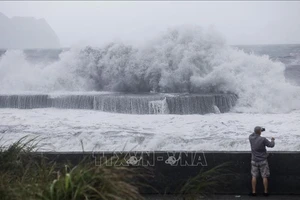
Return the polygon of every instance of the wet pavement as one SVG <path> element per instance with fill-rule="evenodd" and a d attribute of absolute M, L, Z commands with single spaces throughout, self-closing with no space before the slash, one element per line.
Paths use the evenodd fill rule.
<path fill-rule="evenodd" d="M 263 200 L 267 199 L 272 200 L 298 200 L 300 199 L 300 195 L 271 195 L 267 197 L 258 194 L 258 196 L 254 197 L 246 195 L 217 195 L 206 197 L 200 196 L 194 200 L 201 200 L 203 199 L 208 200 L 250 200 L 254 199 L 255 200 Z M 182 197 L 179 197 L 172 195 L 149 195 L 145 196 L 145 198 L 147 200 L 186 200 Z"/>

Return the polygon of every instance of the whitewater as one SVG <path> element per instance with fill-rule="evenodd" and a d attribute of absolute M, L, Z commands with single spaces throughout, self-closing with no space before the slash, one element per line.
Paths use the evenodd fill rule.
<path fill-rule="evenodd" d="M 82 151 L 82 144 L 86 150 L 217 150 L 226 151 L 249 150 L 247 137 L 253 130 L 254 126 L 260 125 L 266 127 L 265 137 L 276 137 L 275 151 L 299 151 L 300 147 L 297 142 L 300 136 L 300 97 L 299 76 L 300 51 L 291 52 L 286 56 L 265 53 L 259 54 L 246 49 L 229 46 L 221 35 L 216 30 L 207 30 L 197 26 L 181 26 L 169 30 L 150 41 L 138 46 L 115 42 L 99 47 L 86 47 L 57 50 L 48 57 L 43 57 L 44 51 L 33 51 L 35 56 L 29 56 L 30 52 L 22 50 L 7 50 L 0 54 L 0 102 L 0 106 L 6 104 L 2 95 L 49 95 L 53 98 L 60 98 L 69 94 L 83 95 L 112 94 L 121 94 L 138 96 L 149 95 L 165 95 L 162 99 L 153 99 L 149 104 L 154 105 L 154 109 L 163 110 L 156 105 L 164 105 L 163 112 L 151 112 L 159 115 L 150 115 L 143 112 L 139 115 L 133 114 L 108 113 L 96 108 L 94 96 L 90 111 L 79 106 L 48 106 L 31 109 L 15 109 L 3 106 L 0 110 L 0 134 L 4 143 L 9 144 L 26 135 L 41 138 L 40 149 L 54 151 Z M 201 115 L 190 112 L 177 112 L 182 115 L 173 114 L 165 104 L 189 104 L 191 95 L 206 95 L 208 94 L 238 97 L 236 101 L 230 103 L 222 113 L 214 103 L 204 103 L 212 113 Z M 169 100 L 172 95 L 186 95 L 188 101 L 175 99 Z M 120 103 L 111 97 L 110 102 L 117 102 L 109 112 L 116 110 Z M 132 110 L 132 100 L 128 101 Z M 74 104 L 73 96 L 69 97 Z M 70 104 L 66 100 L 63 105 Z M 276 47 L 280 53 L 281 47 Z"/>
<path fill-rule="evenodd" d="M 252 132 L 254 127 L 258 125 L 262 125 L 267 128 L 263 135 L 269 139 L 275 137 L 276 146 L 271 151 L 300 151 L 300 146 L 299 142 L 300 136 L 300 111 L 295 111 L 288 114 L 269 114 L 237 113 L 212 114 L 202 115 L 135 115 L 108 113 L 88 110 L 36 109 L 28 110 L 6 109 L 0 109 L 0 133 L 2 138 L 1 142 L 8 145 L 24 136 L 31 138 L 38 138 L 40 151 L 120 151 L 124 150 L 129 151 L 157 151 L 161 150 L 172 151 L 188 150 L 193 151 L 250 151 L 248 137 Z"/>
<path fill-rule="evenodd" d="M 59 55 L 59 59 L 53 62 L 45 62 L 33 63 L 28 61 L 22 50 L 10 50 L 0 57 L 0 93 L 32 91 L 39 92 L 68 91 L 112 91 L 132 93 L 151 92 L 176 93 L 233 93 L 239 97 L 235 110 L 237 112 L 272 113 L 282 113 L 292 111 L 300 108 L 300 87 L 287 82 L 284 74 L 285 66 L 282 62 L 272 60 L 266 55 L 259 56 L 254 54 L 250 54 L 226 44 L 225 39 L 216 31 L 203 29 L 197 26 L 183 26 L 168 30 L 160 36 L 137 47 L 120 43 L 111 43 L 100 48 L 87 47 L 83 48 L 74 48 L 64 51 Z"/>

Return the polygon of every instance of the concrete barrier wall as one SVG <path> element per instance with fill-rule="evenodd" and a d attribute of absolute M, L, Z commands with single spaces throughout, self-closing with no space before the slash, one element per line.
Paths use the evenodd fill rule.
<path fill-rule="evenodd" d="M 230 162 L 230 169 L 237 175 L 231 179 L 228 179 L 228 184 L 217 189 L 216 193 L 221 194 L 248 194 L 251 190 L 251 185 L 250 162 L 251 156 L 250 152 L 124 152 L 120 153 L 116 153 L 119 157 L 127 161 L 128 165 L 135 164 L 138 166 L 145 165 L 153 171 L 154 177 L 146 180 L 147 184 L 151 185 L 152 188 L 140 188 L 142 193 L 177 193 L 179 189 L 186 180 L 198 174 L 202 170 L 207 170 L 224 163 Z M 269 179 L 269 189 L 272 194 L 300 194 L 300 152 L 270 152 L 268 157 L 271 175 Z M 68 161 L 75 164 L 79 162 L 82 158 L 87 156 L 95 161 L 95 164 L 99 164 L 101 159 L 105 159 L 105 157 L 109 157 L 115 154 L 111 152 L 83 152 L 85 153 L 44 152 L 43 154 L 50 159 L 59 162 L 63 162 Z M 258 179 L 258 192 L 263 192 L 263 187 L 262 180 Z M 137 159 L 131 159 L 135 157 Z"/>

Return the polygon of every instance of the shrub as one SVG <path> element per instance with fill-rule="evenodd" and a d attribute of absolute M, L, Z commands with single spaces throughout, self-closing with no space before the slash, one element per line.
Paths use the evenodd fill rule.
<path fill-rule="evenodd" d="M 27 141 L 23 138 L 6 148 L 2 147 L 0 153 L 0 195 L 2 200 L 20 200 L 25 198 L 28 200 L 81 200 L 132 199 L 144 199 L 139 193 L 137 185 L 134 181 L 136 181 L 138 176 L 142 176 L 140 172 L 137 168 L 122 167 L 102 165 L 97 166 L 87 158 L 83 159 L 79 164 L 75 165 L 68 163 L 59 164 L 48 160 L 40 154 L 34 152 L 36 145 L 33 140 Z"/>

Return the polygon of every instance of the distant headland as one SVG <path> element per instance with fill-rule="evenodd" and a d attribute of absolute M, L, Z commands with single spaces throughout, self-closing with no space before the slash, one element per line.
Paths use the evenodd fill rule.
<path fill-rule="evenodd" d="M 14 17 L 10 18 L 6 16 L 2 13 L 0 13 L 0 49 L 28 49 L 45 48 L 49 49 L 50 48 L 60 48 L 60 44 L 59 39 L 55 32 L 50 26 L 45 19 L 37 19 L 33 17 Z"/>

